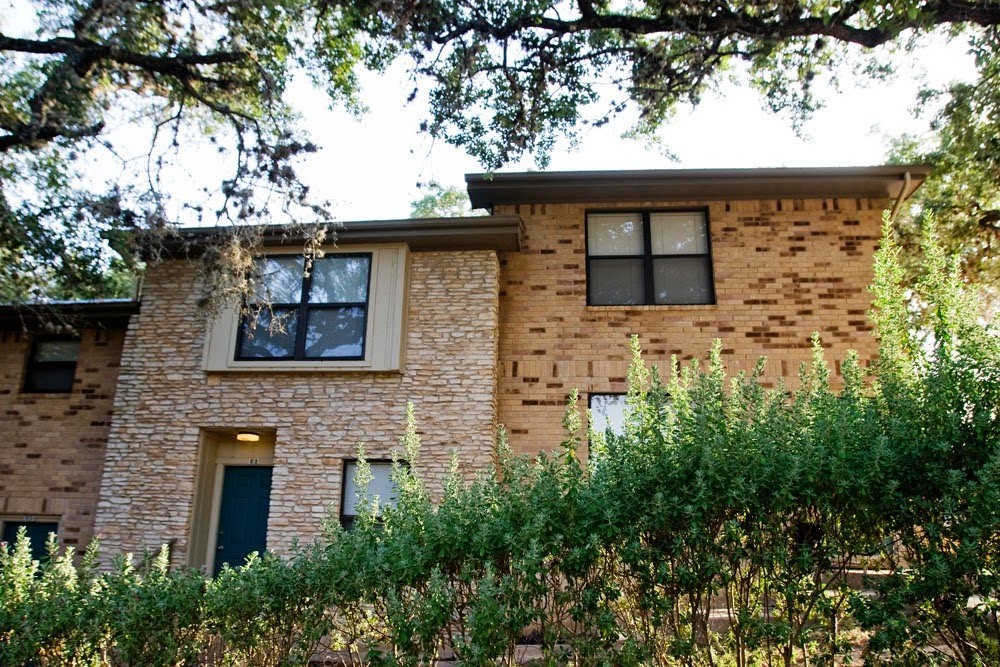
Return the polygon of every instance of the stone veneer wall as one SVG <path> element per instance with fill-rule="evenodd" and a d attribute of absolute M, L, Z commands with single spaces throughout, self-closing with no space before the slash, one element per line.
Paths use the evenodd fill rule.
<path fill-rule="evenodd" d="M 186 261 L 170 261 L 148 270 L 141 314 L 132 319 L 124 352 L 114 422 L 109 443 L 96 527 L 108 553 L 174 544 L 174 562 L 186 561 L 201 429 L 253 427 L 276 430 L 273 479 L 267 542 L 270 549 L 280 551 L 318 534 L 329 507 L 339 510 L 343 459 L 355 457 L 357 443 L 364 442 L 369 458 L 388 458 L 404 429 L 406 401 L 413 401 L 423 439 L 422 455 L 415 468 L 437 488 L 446 474 L 452 451 L 457 451 L 464 470 L 479 470 L 490 466 L 496 419 L 496 389 L 499 264 L 494 251 L 413 253 L 411 257 L 405 370 L 401 373 L 330 372 L 207 373 L 201 369 L 205 322 L 194 301 L 194 267 Z"/>
<path fill-rule="evenodd" d="M 864 199 L 763 200 L 759 201 L 645 202 L 595 205 L 580 204 L 499 206 L 493 212 L 521 214 L 526 226 L 521 252 L 501 253 L 499 421 L 508 428 L 515 451 L 532 452 L 556 446 L 562 439 L 560 421 L 568 393 L 576 387 L 586 408 L 587 393 L 625 392 L 629 336 L 638 333 L 648 362 L 667 370 L 671 354 L 683 359 L 705 358 L 715 338 L 722 339 L 724 358 L 731 372 L 751 369 L 761 355 L 768 357 L 768 378 L 784 377 L 794 387 L 799 365 L 811 357 L 811 334 L 818 331 L 831 361 L 842 359 L 849 348 L 858 351 L 862 364 L 872 361 L 877 349 L 868 317 L 873 254 L 880 238 L 880 223 L 885 201 Z M 707 207 L 717 304 L 702 306 L 587 306 L 585 222 L 587 210 L 669 209 Z"/>
<path fill-rule="evenodd" d="M 0 516 L 14 520 L 57 521 L 60 545 L 82 550 L 91 540 L 106 444 L 108 436 L 125 329 L 83 329 L 73 389 L 71 393 L 22 393 L 23 379 L 32 337 L 19 331 L 0 330 L 0 400 L 4 404 L 0 416 Z"/>

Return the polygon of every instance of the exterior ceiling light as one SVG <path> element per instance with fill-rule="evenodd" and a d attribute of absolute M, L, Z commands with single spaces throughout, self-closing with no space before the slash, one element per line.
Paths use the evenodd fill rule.
<path fill-rule="evenodd" d="M 252 431 L 241 431 L 236 434 L 236 440 L 243 442 L 257 442 L 261 439 L 259 433 Z"/>

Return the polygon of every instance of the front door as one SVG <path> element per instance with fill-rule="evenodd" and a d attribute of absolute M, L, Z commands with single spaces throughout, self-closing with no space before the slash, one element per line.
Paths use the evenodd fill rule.
<path fill-rule="evenodd" d="M 271 488 L 272 468 L 264 466 L 225 466 L 220 506 L 214 570 L 216 575 L 226 563 L 234 567 L 242 565 L 249 554 L 256 551 L 262 554 L 266 546 L 266 532 L 269 510 L 269 497 Z"/>

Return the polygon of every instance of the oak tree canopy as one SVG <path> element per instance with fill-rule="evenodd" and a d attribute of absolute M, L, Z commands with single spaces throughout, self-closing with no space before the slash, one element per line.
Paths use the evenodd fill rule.
<path fill-rule="evenodd" d="M 132 256 L 122 233 L 170 228 L 179 210 L 204 222 L 320 222 L 330 220 L 329 210 L 312 198 L 295 173 L 295 158 L 315 149 L 300 126 L 287 93 L 292 77 L 305 73 L 326 90 L 332 103 L 359 110 L 362 101 L 355 74 L 363 67 L 380 71 L 402 58 L 412 67 L 414 87 L 429 91 L 426 132 L 465 149 L 491 170 L 527 154 L 543 165 L 556 140 L 628 109 L 637 112 L 639 132 L 656 130 L 679 105 L 696 104 L 707 87 L 727 76 L 734 63 L 771 108 L 800 121 L 819 103 L 811 86 L 818 76 L 849 60 L 866 76 L 888 76 L 880 46 L 911 50 L 935 30 L 947 30 L 978 47 L 983 84 L 993 76 L 1000 7 L 998 0 L 716 0 L 661 0 L 642 2 L 511 0 L 232 0 L 84 1 L 24 0 L 22 17 L 38 16 L 34 32 L 15 31 L 10 19 L 0 25 L 0 301 L 106 294 Z M 214 146 L 228 158 L 228 168 L 198 201 L 177 201 L 169 178 L 191 141 Z M 96 150 L 116 157 L 113 129 L 131 124 L 145 128 L 149 147 L 138 179 L 83 177 Z M 981 148 L 995 162 L 996 97 L 987 95 L 979 117 L 995 145 Z M 982 169 L 995 185 L 997 173 Z"/>
<path fill-rule="evenodd" d="M 978 66 L 979 78 L 974 82 L 956 82 L 942 89 L 928 89 L 921 92 L 919 102 L 933 108 L 940 104 L 940 109 L 930 118 L 933 134 L 930 142 L 912 137 L 901 137 L 892 152 L 892 159 L 899 162 L 921 162 L 933 165 L 931 175 L 915 195 L 905 214 L 897 222 L 905 257 L 913 274 L 919 267 L 921 256 L 919 252 L 920 222 L 924 214 L 931 214 L 936 221 L 941 243 L 950 256 L 957 257 L 965 277 L 988 288 L 987 295 L 996 309 L 1000 295 L 1000 41 L 995 30 L 972 39 L 971 48 Z"/>

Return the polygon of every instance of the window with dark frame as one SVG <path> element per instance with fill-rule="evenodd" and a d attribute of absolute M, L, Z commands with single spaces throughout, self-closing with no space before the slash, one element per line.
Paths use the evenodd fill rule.
<path fill-rule="evenodd" d="M 309 260 L 300 255 L 262 257 L 257 262 L 257 290 L 241 321 L 236 349 L 236 360 L 364 360 L 372 262 L 372 253 L 336 253 Z"/>
<path fill-rule="evenodd" d="M 587 214 L 587 241 L 588 305 L 672 305 L 711 304 L 715 301 L 706 210 L 688 211 L 654 211 L 592 212 Z"/>
<path fill-rule="evenodd" d="M 27 521 L 3 520 L 2 541 L 6 543 L 9 551 L 14 548 L 18 532 L 23 527 L 30 544 L 30 553 L 33 560 L 43 561 L 48 559 L 46 544 L 50 533 L 58 533 L 58 523 L 53 522 Z"/>
<path fill-rule="evenodd" d="M 73 388 L 80 343 L 79 339 L 74 337 L 45 337 L 34 337 L 25 371 L 23 391 L 30 393 L 70 393 Z"/>
<path fill-rule="evenodd" d="M 368 487 L 365 497 L 369 498 L 378 497 L 380 506 L 395 505 L 397 489 L 391 477 L 392 469 L 392 461 L 384 460 L 371 460 L 367 462 L 371 471 L 372 479 Z M 342 525 L 349 530 L 354 523 L 358 512 L 358 506 L 362 503 L 363 497 L 355 483 L 355 479 L 357 472 L 357 461 L 352 459 L 344 462 L 340 519 Z"/>

